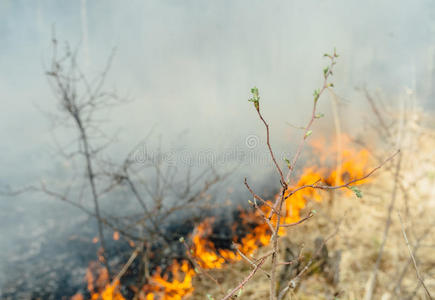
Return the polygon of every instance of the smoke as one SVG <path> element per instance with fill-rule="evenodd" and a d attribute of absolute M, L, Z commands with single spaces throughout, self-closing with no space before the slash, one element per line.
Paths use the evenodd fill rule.
<path fill-rule="evenodd" d="M 434 17 L 432 13 L 433 3 L 426 1 L 398 5 L 393 1 L 370 1 L 363 3 L 344 1 L 303 2 L 287 1 L 240 1 L 236 3 L 227 1 L 199 3 L 195 1 L 132 1 L 121 3 L 116 1 L 68 3 L 53 1 L 25 2 L 3 0 L 1 14 L 3 20 L 1 42 L 4 47 L 0 55 L 3 68 L 0 74 L 1 94 L 6 109 L 2 110 L 1 117 L 7 124 L 0 132 L 0 137 L 14 147 L 2 146 L 2 163 L 10 170 L 29 171 L 23 162 L 32 154 L 42 158 L 50 139 L 45 118 L 34 106 L 53 111 L 54 101 L 43 75 L 44 67 L 48 62 L 52 29 L 54 24 L 59 40 L 82 46 L 81 62 L 93 74 L 102 68 L 105 60 L 116 46 L 117 54 L 107 85 L 132 96 L 134 102 L 113 112 L 110 117 L 111 127 L 123 129 L 121 140 L 129 145 L 134 145 L 139 138 L 138 132 L 145 134 L 154 126 L 163 137 L 172 140 L 182 131 L 187 130 L 187 144 L 200 148 L 230 147 L 235 143 L 242 143 L 248 134 L 262 134 L 262 128 L 247 101 L 250 88 L 255 85 L 260 88 L 264 113 L 271 122 L 279 141 L 284 136 L 292 137 L 294 130 L 286 124 L 301 125 L 309 113 L 312 92 L 321 82 L 321 69 L 327 63 L 320 57 L 335 47 L 341 55 L 334 80 L 338 94 L 345 99 L 348 107 L 358 107 L 364 104 L 353 88 L 366 85 L 370 90 L 382 89 L 386 95 L 397 96 L 407 88 L 415 90 L 419 99 L 428 106 L 431 105 L 434 47 Z M 329 103 L 324 104 L 325 115 L 331 115 Z M 23 120 L 30 118 L 33 126 L 24 126 Z"/>
<path fill-rule="evenodd" d="M 83 42 L 84 62 L 84 70 L 89 70 L 89 66 L 90 62 L 88 45 L 88 35 L 87 14 L 87 4 L 86 0 L 81 0 L 81 29 Z"/>
<path fill-rule="evenodd" d="M 134 101 L 112 110 L 106 117 L 111 121 L 104 125 L 107 131 L 121 130 L 117 143 L 109 150 L 116 155 L 124 157 L 138 141 L 152 130 L 162 137 L 168 152 L 181 147 L 192 157 L 210 150 L 219 158 L 222 152 L 234 153 L 238 149 L 246 150 L 246 139 L 251 136 L 258 137 L 258 147 L 264 147 L 264 129 L 248 100 L 250 88 L 256 85 L 260 91 L 262 111 L 272 127 L 272 143 L 280 154 L 290 152 L 300 132 L 289 125 L 301 126 L 310 114 L 312 91 L 321 84 L 321 70 L 327 63 L 321 56 L 336 47 L 340 57 L 333 79 L 337 93 L 344 100 L 341 109 L 344 122 L 354 126 L 365 103 L 355 87 L 365 86 L 370 90 L 381 90 L 386 97 L 393 99 L 403 94 L 406 88 L 413 90 L 416 97 L 425 108 L 434 108 L 435 91 L 433 86 L 435 47 L 435 4 L 431 1 L 359 1 L 197 1 L 22 1 L 0 0 L 0 45 L 0 95 L 2 102 L 0 136 L 0 165 L 2 172 L 2 185 L 23 186 L 66 171 L 64 158 L 56 157 L 50 127 L 42 111 L 54 112 L 56 106 L 44 74 L 44 66 L 49 63 L 52 28 L 56 28 L 58 39 L 81 48 L 80 62 L 91 75 L 102 69 L 106 59 L 116 46 L 117 53 L 106 85 L 131 96 Z M 54 204 L 38 196 L 25 196 L 13 199 L 2 198 L 0 245 L 15 245 L 21 242 L 17 236 L 25 238 L 28 228 L 38 228 L 39 224 L 54 222 L 62 204 Z M 265 176 L 264 164 L 246 164 L 241 172 L 259 180 Z M 325 96 L 320 109 L 328 116 L 332 115 L 330 100 Z M 318 132 L 330 123 L 326 117 L 317 128 Z M 14 233 L 15 224 L 22 224 L 21 234 Z M 12 253 L 16 246 L 10 246 L 4 254 Z"/>

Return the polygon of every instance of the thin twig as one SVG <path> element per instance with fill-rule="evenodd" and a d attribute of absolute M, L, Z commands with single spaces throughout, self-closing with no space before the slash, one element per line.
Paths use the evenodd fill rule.
<path fill-rule="evenodd" d="M 316 183 L 308 185 L 304 185 L 297 188 L 289 193 L 285 198 L 286 199 L 298 191 L 307 188 L 312 188 L 326 190 L 332 190 L 344 188 L 349 187 L 350 185 L 358 182 L 368 178 L 369 177 L 387 163 L 393 159 L 396 155 L 400 153 L 400 150 L 397 150 L 396 152 L 384 161 L 379 165 L 363 176 L 359 178 L 348 181 L 348 182 L 341 185 L 336 186 L 318 185 L 316 184 L 321 180 L 317 180 Z"/>
<path fill-rule="evenodd" d="M 340 222 L 337 226 L 335 230 L 325 239 L 323 241 L 316 251 L 315 253 L 310 260 L 305 266 L 296 276 L 289 280 L 289 281 L 285 288 L 279 293 L 278 300 L 282 299 L 286 295 L 290 288 L 295 288 L 298 283 L 303 276 L 313 263 L 315 258 L 318 257 L 318 256 L 320 252 L 329 240 L 336 235 L 339 231 L 340 226 L 343 220 L 340 220 Z"/>
<path fill-rule="evenodd" d="M 141 244 L 141 246 L 136 248 L 133 252 L 128 260 L 124 265 L 119 272 L 114 278 L 112 281 L 112 285 L 113 285 L 118 281 L 120 280 L 122 276 L 123 276 L 135 259 L 143 246 L 143 244 Z"/>
<path fill-rule="evenodd" d="M 260 201 L 264 205 L 268 207 L 273 210 L 275 214 L 279 214 L 272 205 L 270 205 L 267 201 L 263 199 L 254 192 L 249 185 L 247 181 L 247 178 L 245 178 L 244 183 L 247 188 L 252 195 L 255 199 Z"/>
<path fill-rule="evenodd" d="M 409 254 L 412 260 L 417 277 L 419 281 L 423 287 L 428 298 L 429 299 L 433 299 L 427 287 L 424 282 L 423 278 L 421 276 L 420 272 L 418 268 L 417 263 L 410 245 L 408 240 L 403 222 L 403 221 L 401 216 L 399 212 L 398 214 L 401 225 L 401 227 L 405 242 L 408 248 Z"/>
<path fill-rule="evenodd" d="M 271 146 L 270 143 L 270 139 L 269 126 L 267 122 L 264 119 L 260 111 L 259 106 L 258 106 L 256 110 L 258 114 L 266 129 L 266 141 L 268 149 L 269 149 L 270 155 L 275 166 L 279 174 L 281 182 L 282 187 L 285 188 L 287 187 L 286 181 L 284 180 L 284 176 L 282 171 L 277 162 Z"/>
<path fill-rule="evenodd" d="M 220 300 L 226 300 L 231 299 L 232 296 L 239 290 L 243 288 L 250 279 L 254 276 L 257 271 L 265 261 L 266 259 L 267 258 L 262 258 L 256 265 L 249 275 L 236 287 L 232 290 L 223 298 Z"/>
<path fill-rule="evenodd" d="M 254 267 L 258 266 L 257 265 L 256 262 L 253 261 L 246 256 L 238 247 L 236 243 L 233 243 L 233 246 L 236 250 L 239 255 L 250 264 Z M 267 271 L 262 268 L 260 268 L 265 274 L 268 279 L 270 279 L 270 275 Z"/>
<path fill-rule="evenodd" d="M 292 223 L 285 224 L 285 223 L 280 225 L 280 227 L 292 227 L 300 224 L 308 220 L 314 216 L 315 215 L 314 213 L 310 211 L 310 212 L 307 216 L 296 222 Z"/>

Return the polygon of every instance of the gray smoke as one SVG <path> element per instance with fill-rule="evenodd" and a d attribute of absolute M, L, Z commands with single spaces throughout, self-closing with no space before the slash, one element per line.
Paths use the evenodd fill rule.
<path fill-rule="evenodd" d="M 433 1 L 264 1 L 251 0 L 237 1 L 84 1 L 34 1 L 0 0 L 0 96 L 2 102 L 0 136 L 1 186 L 21 187 L 68 172 L 68 161 L 54 154 L 55 150 L 49 123 L 41 111 L 55 112 L 56 105 L 43 73 L 51 55 L 50 42 L 54 27 L 59 41 L 67 41 L 73 46 L 80 45 L 80 63 L 91 76 L 101 69 L 114 47 L 118 50 L 106 84 L 131 97 L 135 100 L 111 111 L 103 128 L 108 132 L 121 131 L 118 140 L 109 150 L 114 156 L 124 157 L 138 141 L 153 130 L 152 138 L 156 140 L 161 136 L 167 151 L 182 150 L 194 155 L 211 152 L 215 156 L 240 149 L 246 151 L 247 137 L 258 136 L 259 151 L 264 151 L 264 130 L 248 100 L 251 86 L 259 86 L 263 112 L 272 127 L 272 141 L 279 153 L 291 152 L 295 139 L 301 134 L 287 123 L 301 126 L 310 114 L 312 91 L 321 84 L 321 71 L 327 62 L 321 56 L 336 47 L 340 56 L 333 80 L 338 94 L 343 98 L 343 121 L 356 125 L 366 106 L 363 97 L 354 87 L 366 87 L 372 91 L 379 90 L 391 104 L 408 89 L 425 108 L 434 108 L 435 6 Z M 6 275 L 3 263 L 22 250 L 30 255 L 36 255 L 45 232 L 59 227 L 59 220 L 80 212 L 67 210 L 63 204 L 35 195 L 24 195 L 15 198 L 1 197 L 0 203 L 0 275 Z M 239 178 L 247 174 L 258 181 L 270 172 L 270 165 L 248 163 L 241 169 Z M 329 99 L 325 97 L 320 108 L 327 116 L 331 114 Z M 327 127 L 329 121 L 326 117 L 315 129 Z M 62 137 L 62 128 L 55 132 Z"/>

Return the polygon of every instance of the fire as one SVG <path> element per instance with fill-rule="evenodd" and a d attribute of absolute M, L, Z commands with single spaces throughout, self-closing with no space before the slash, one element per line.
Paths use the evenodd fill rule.
<path fill-rule="evenodd" d="M 200 266 L 205 269 L 219 269 L 223 267 L 226 262 L 233 261 L 237 259 L 237 255 L 233 251 L 225 249 L 219 249 L 218 251 L 212 241 L 208 238 L 212 232 L 212 224 L 214 220 L 213 218 L 208 218 L 198 225 L 195 230 L 192 240 L 193 248 L 192 246 L 191 252 L 193 256 L 197 261 Z"/>
<path fill-rule="evenodd" d="M 313 184 L 319 181 L 326 185 L 341 185 L 350 180 L 362 177 L 368 172 L 369 158 L 369 153 L 366 149 L 356 150 L 350 146 L 352 140 L 343 134 L 333 141 L 319 139 L 310 144 L 316 159 L 321 162 L 313 162 L 312 165 L 303 169 L 297 181 L 293 183 L 285 193 L 286 196 L 297 187 Z M 202 269 L 221 269 L 228 263 L 237 261 L 242 258 L 239 251 L 245 255 L 253 254 L 258 248 L 269 244 L 270 232 L 268 225 L 261 222 L 260 211 L 242 211 L 240 213 L 240 219 L 244 222 L 255 220 L 253 228 L 243 237 L 234 237 L 233 242 L 237 245 L 238 251 L 231 249 L 217 249 L 211 238 L 214 219 L 210 217 L 197 225 L 191 237 L 192 245 L 189 254 Z M 162 268 L 157 268 L 147 284 L 142 288 L 139 294 L 139 300 L 180 300 L 193 292 L 192 280 L 196 273 L 194 266 L 189 262 L 185 260 L 180 262 L 174 260 L 172 265 L 163 272 Z M 324 196 L 324 192 L 311 188 L 306 188 L 298 191 L 285 201 L 283 218 L 280 220 L 284 223 L 292 223 L 301 220 L 301 213 L 306 207 L 308 201 L 312 200 L 320 202 Z M 107 277 L 103 270 L 95 280 L 95 270 L 87 275 L 89 292 L 91 290 L 92 299 L 115 300 L 124 300 L 119 290 L 119 282 L 109 283 Z M 267 215 L 271 209 L 265 205 L 259 208 Z M 335 165 L 331 165 L 326 159 L 336 157 Z M 104 289 L 99 288 L 103 282 L 107 282 Z M 272 223 L 276 225 L 276 219 L 272 219 Z M 367 179 L 358 183 L 367 183 Z M 272 205 L 272 200 L 267 202 Z M 320 164 L 324 167 L 316 167 Z M 280 234 L 284 234 L 284 230 Z"/>
<path fill-rule="evenodd" d="M 106 268 L 102 267 L 100 263 L 96 262 L 91 262 L 87 270 L 85 277 L 88 283 L 88 289 L 91 294 L 91 300 L 125 300 L 121 293 L 119 289 L 119 280 L 115 280 L 114 282 L 109 282 L 109 275 Z M 75 295 L 76 299 L 80 299 L 80 295 Z"/>
<path fill-rule="evenodd" d="M 113 283 L 107 285 L 103 291 L 104 292 L 98 293 L 93 293 L 91 296 L 91 300 L 97 300 L 101 299 L 106 300 L 125 300 L 125 299 L 122 295 L 119 290 L 119 280 L 118 280 Z"/>
<path fill-rule="evenodd" d="M 270 234 L 268 226 L 263 223 L 256 226 L 248 233 L 240 239 L 240 242 L 234 241 L 238 244 L 239 249 L 243 254 L 248 255 L 252 254 L 258 247 L 263 246 L 268 244 L 270 239 Z M 250 212 L 242 212 L 240 216 L 243 221 L 255 218 L 258 222 L 260 216 L 258 212 L 254 213 Z"/>
<path fill-rule="evenodd" d="M 149 283 L 143 287 L 141 297 L 138 299 L 149 300 L 180 300 L 193 292 L 192 278 L 196 275 L 194 270 L 187 261 L 182 261 L 181 264 L 174 260 L 169 270 L 162 275 L 162 270 L 158 267 Z M 168 279 L 171 275 L 172 279 Z"/>

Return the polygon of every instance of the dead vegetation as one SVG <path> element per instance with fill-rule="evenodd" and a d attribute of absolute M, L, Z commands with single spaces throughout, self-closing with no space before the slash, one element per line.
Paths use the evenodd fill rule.
<path fill-rule="evenodd" d="M 428 116 L 421 112 L 412 97 L 400 100 L 400 110 L 393 108 L 388 110 L 380 107 L 378 99 L 374 100 L 367 92 L 368 102 L 375 117 L 372 123 L 367 126 L 373 128 L 363 134 L 360 139 L 352 141 L 354 145 L 377 145 L 376 149 L 387 149 L 394 146 L 399 146 L 401 150 L 399 159 L 386 164 L 383 171 L 375 175 L 371 182 L 361 187 L 363 198 L 356 198 L 349 193 L 337 192 L 330 194 L 322 193 L 322 202 L 312 202 L 304 210 L 306 214 L 315 209 L 318 213 L 310 220 L 288 230 L 283 238 L 279 249 L 280 255 L 292 263 L 282 268 L 278 275 L 280 283 L 296 276 L 309 265 L 299 283 L 291 287 L 287 299 L 432 299 L 435 286 L 435 239 L 433 215 L 435 208 L 434 196 L 435 166 L 434 150 L 435 146 L 435 131 L 425 126 Z M 222 289 L 229 291 L 235 286 L 235 281 L 240 281 L 253 269 L 244 260 L 220 270 L 213 271 L 213 275 L 220 283 Z M 236 296 L 241 299 L 264 299 L 270 297 L 269 279 L 261 272 L 257 272 Z M 192 298 L 197 299 L 219 294 L 216 286 L 199 276 L 194 283 L 195 291 Z M 381 162 L 379 153 L 373 150 L 370 154 L 372 162 Z M 268 253 L 268 249 L 262 248 L 254 254 L 256 258 Z M 271 266 L 269 262 L 262 265 L 267 271 Z M 322 247 L 326 238 L 326 247 Z"/>

